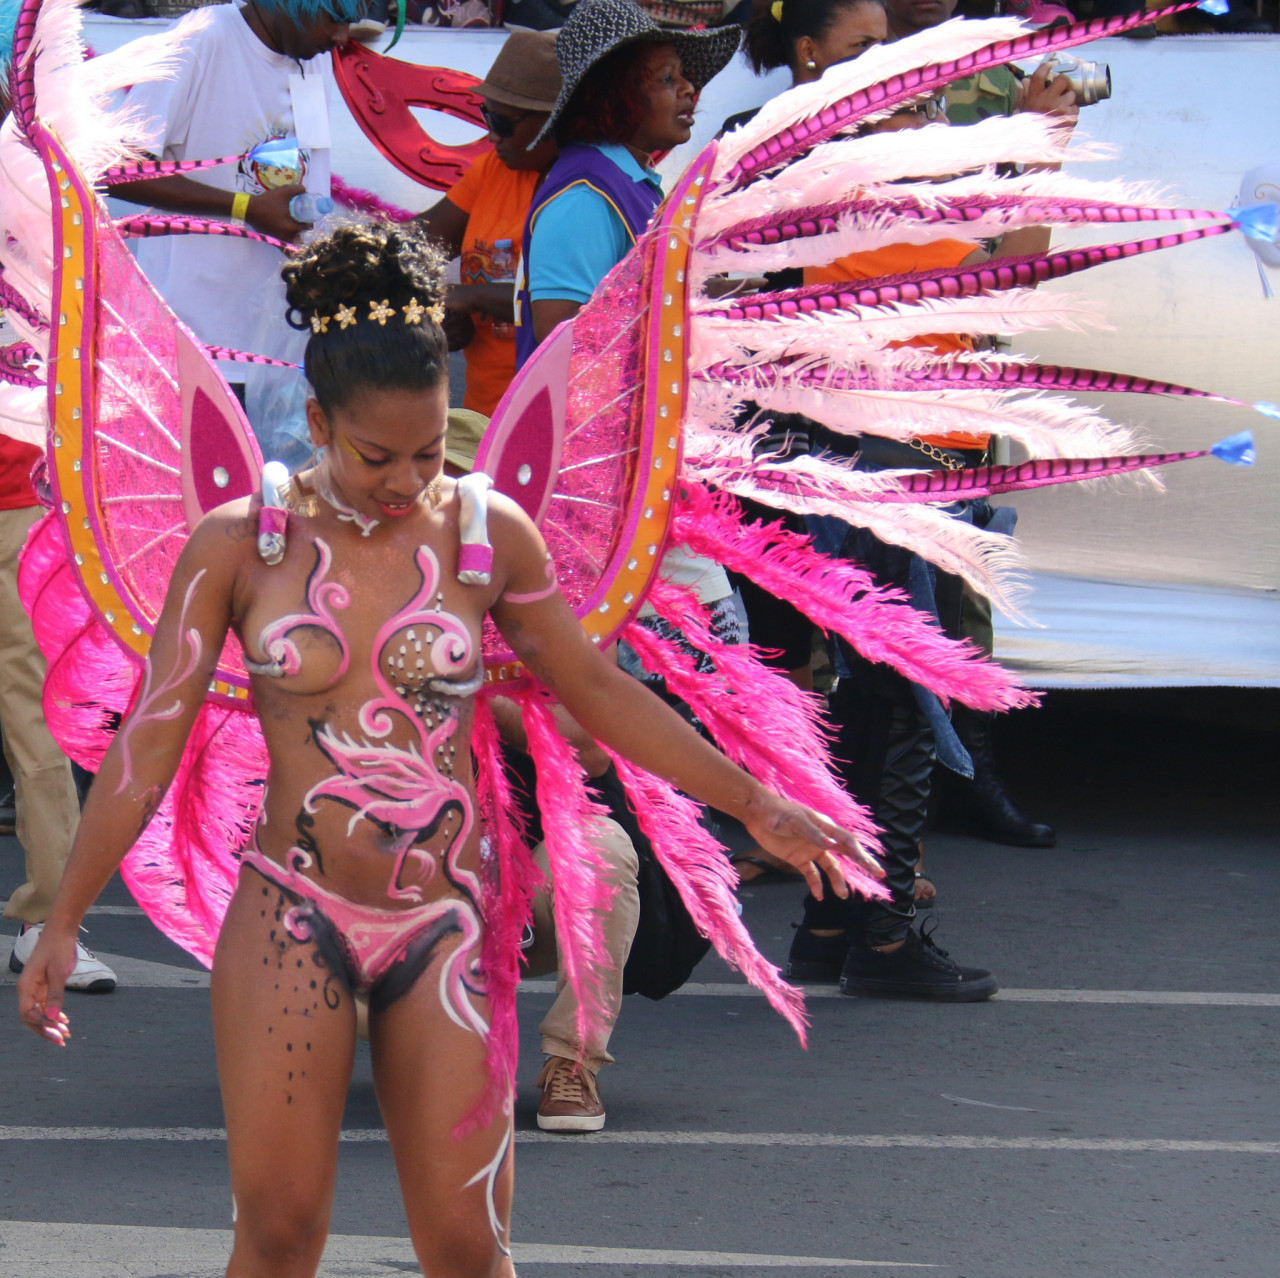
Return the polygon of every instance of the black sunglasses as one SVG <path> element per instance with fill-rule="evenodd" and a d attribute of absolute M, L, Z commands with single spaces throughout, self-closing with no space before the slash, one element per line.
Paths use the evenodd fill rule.
<path fill-rule="evenodd" d="M 482 105 L 481 114 L 488 131 L 498 138 L 503 139 L 508 139 L 512 137 L 518 125 L 526 118 L 537 113 L 530 111 L 525 111 L 515 118 L 508 116 L 496 114 L 487 107 Z"/>

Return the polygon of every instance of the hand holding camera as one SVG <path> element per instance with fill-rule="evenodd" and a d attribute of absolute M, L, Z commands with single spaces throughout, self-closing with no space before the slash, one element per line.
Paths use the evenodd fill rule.
<path fill-rule="evenodd" d="M 1055 58 L 1049 58 L 1022 82 L 1019 106 L 1019 110 L 1074 119 L 1078 114 L 1077 99 L 1069 77 L 1057 70 Z"/>
<path fill-rule="evenodd" d="M 1023 83 L 1020 110 L 1074 117 L 1080 107 L 1094 104 L 1111 97 L 1111 74 L 1107 64 L 1089 62 L 1061 52 L 1050 57 Z"/>

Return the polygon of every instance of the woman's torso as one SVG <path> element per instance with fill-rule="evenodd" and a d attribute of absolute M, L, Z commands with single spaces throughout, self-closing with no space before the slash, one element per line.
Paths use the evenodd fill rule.
<path fill-rule="evenodd" d="M 237 591 L 233 625 L 254 668 L 253 695 L 271 762 L 256 841 L 261 853 L 282 864 L 289 859 L 330 890 L 360 904 L 404 908 L 473 889 L 480 856 L 469 745 L 474 691 L 481 672 L 481 628 L 492 590 L 457 582 L 457 498 L 451 493 L 439 507 L 375 529 L 368 538 L 323 502 L 308 501 L 315 514 L 290 514 L 286 559 L 274 568 L 256 562 Z"/>

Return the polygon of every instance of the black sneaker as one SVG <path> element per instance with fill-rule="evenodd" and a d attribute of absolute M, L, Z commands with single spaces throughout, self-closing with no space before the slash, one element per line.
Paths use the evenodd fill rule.
<path fill-rule="evenodd" d="M 959 966 L 931 938 L 933 929 L 926 931 L 910 931 L 904 944 L 895 952 L 885 953 L 858 943 L 850 947 L 839 982 L 841 992 L 849 996 L 880 998 L 915 998 L 936 1001 L 963 1002 L 986 1000 L 998 991 L 997 980 L 986 970 Z"/>
<path fill-rule="evenodd" d="M 804 984 L 835 984 L 839 981 L 851 944 L 849 934 L 845 932 L 829 937 L 820 937 L 803 927 L 797 926 L 785 972 L 787 979 Z"/>

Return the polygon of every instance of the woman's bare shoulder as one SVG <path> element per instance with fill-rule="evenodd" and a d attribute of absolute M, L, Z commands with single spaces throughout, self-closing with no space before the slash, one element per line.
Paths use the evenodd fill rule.
<path fill-rule="evenodd" d="M 541 541 L 541 534 L 532 520 L 516 501 L 495 489 L 490 492 L 488 498 L 489 521 L 492 530 L 502 537 Z"/>
<path fill-rule="evenodd" d="M 257 527 L 256 510 L 260 508 L 255 498 L 243 497 L 226 503 L 206 513 L 191 533 L 181 558 L 192 565 L 233 575 L 257 559 Z"/>

